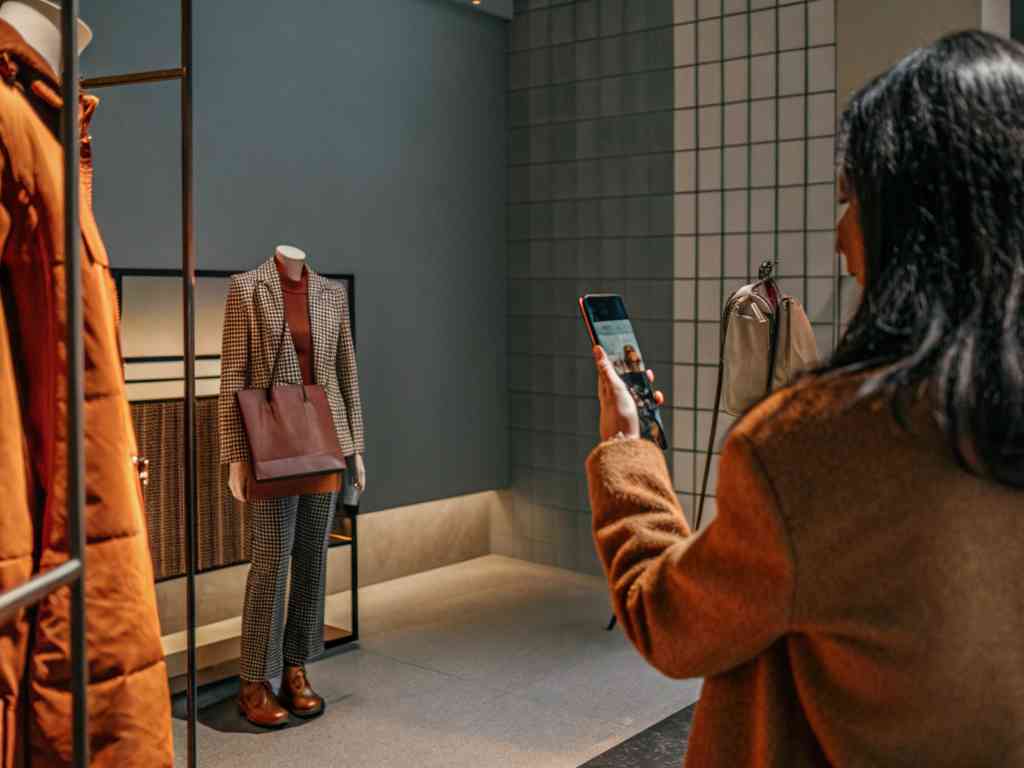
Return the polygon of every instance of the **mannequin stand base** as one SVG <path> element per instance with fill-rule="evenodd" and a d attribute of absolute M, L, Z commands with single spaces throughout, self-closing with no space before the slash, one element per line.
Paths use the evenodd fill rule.
<path fill-rule="evenodd" d="M 197 629 L 197 685 L 204 686 L 237 676 L 240 647 L 241 621 L 237 618 Z M 176 635 L 164 637 L 165 654 L 172 694 L 184 691 L 186 686 L 184 632 L 180 638 Z M 325 649 L 331 649 L 354 643 L 356 639 L 350 630 L 332 625 L 324 625 Z"/>
<path fill-rule="evenodd" d="M 325 624 L 324 631 L 325 648 L 329 649 L 352 642 L 354 638 L 353 634 L 350 630 L 330 625 Z"/>

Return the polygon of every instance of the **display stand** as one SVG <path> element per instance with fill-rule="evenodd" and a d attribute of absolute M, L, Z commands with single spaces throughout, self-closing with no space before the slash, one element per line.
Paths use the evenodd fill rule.
<path fill-rule="evenodd" d="M 180 280 L 181 271 L 170 269 L 113 269 L 111 273 L 116 289 L 122 320 L 124 359 L 130 401 L 135 405 L 141 403 L 180 408 L 181 396 L 159 391 L 169 386 L 180 387 L 181 377 L 165 365 L 183 362 L 181 352 L 157 343 L 157 354 L 133 354 L 144 346 L 133 339 L 146 336 L 146 350 L 153 344 L 149 328 L 133 329 L 133 307 L 150 306 L 150 297 L 164 292 L 162 283 Z M 234 676 L 241 628 L 237 618 L 217 622 L 199 628 L 196 637 L 198 686 L 204 686 Z M 329 624 L 325 627 L 325 645 L 329 648 L 356 642 L 358 638 L 358 550 L 357 506 L 338 506 L 337 513 L 344 512 L 344 530 L 335 529 L 330 536 L 330 547 L 351 547 L 350 571 L 351 629 Z M 209 369 L 196 377 L 205 387 L 196 397 L 200 414 L 209 412 L 208 401 L 216 401 L 217 377 L 212 366 L 219 362 L 219 349 L 208 345 L 194 358 Z M 223 296 L 202 292 L 206 299 L 195 307 L 200 336 L 221 339 L 221 325 L 211 326 L 211 315 L 222 318 Z M 211 460 L 197 460 L 199 495 L 196 507 L 196 534 L 217 529 L 211 514 L 217 503 L 208 498 L 210 489 L 202 483 L 202 470 Z M 196 575 L 201 575 L 246 563 L 240 542 L 234 542 L 237 558 L 212 561 L 198 546 L 194 562 Z M 179 677 L 181 656 L 186 650 L 186 633 L 181 632 L 163 637 L 171 678 Z M 343 285 L 348 299 L 350 327 L 356 332 L 354 275 L 322 273 L 323 277 Z M 150 465 L 151 479 L 160 466 L 178 465 L 177 456 L 182 453 L 180 446 L 174 446 L 172 454 L 161 459 L 146 452 L 145 446 L 139 443 Z M 204 280 L 225 281 L 236 273 L 222 270 L 196 270 L 196 284 L 202 288 Z M 176 518 L 160 520 L 160 510 L 150 508 L 148 513 L 158 526 L 177 532 L 181 527 Z M 156 564 L 160 565 L 158 554 L 164 547 L 159 530 L 151 531 L 151 546 Z M 183 574 L 173 568 L 157 571 L 157 582 L 179 579 Z M 200 435 L 199 444 L 215 442 L 216 423 L 204 429 L 212 434 Z M 138 400 L 131 393 L 132 386 L 157 387 Z M 154 494 L 157 500 L 168 493 L 165 487 Z M 231 509 L 220 514 L 241 514 L 241 509 Z"/>
<path fill-rule="evenodd" d="M 196 729 L 197 705 L 195 642 L 196 597 L 195 590 L 196 530 L 195 445 L 195 375 L 194 290 L 196 267 L 194 236 L 193 175 L 193 79 L 192 0 L 180 0 L 181 16 L 180 65 L 177 69 L 136 72 L 84 80 L 82 86 L 94 89 L 116 86 L 167 81 L 180 81 L 182 212 L 182 255 L 183 335 L 185 342 L 185 397 L 184 401 L 186 545 L 187 614 L 187 664 L 188 670 L 187 703 L 188 718 L 186 743 L 187 767 L 192 768 L 197 765 Z M 77 20 L 77 0 L 64 0 L 65 90 L 65 104 L 77 104 L 78 56 L 68 55 L 69 36 L 73 44 L 74 26 Z M 77 136 L 77 114 L 75 110 L 64 109 L 65 123 L 75 127 Z M 75 201 L 77 213 L 77 185 L 75 185 Z M 77 159 L 73 168 L 77 180 Z M 65 160 L 72 154 L 65 151 Z M 75 90 L 67 89 L 70 82 Z M 74 221 L 77 233 L 77 214 Z"/>
<path fill-rule="evenodd" d="M 198 766 L 197 740 L 198 690 L 196 618 L 197 524 L 196 437 L 195 282 L 200 273 L 196 269 L 194 224 L 193 121 L 193 19 L 192 0 L 181 0 L 181 64 L 178 68 L 146 71 L 94 78 L 84 81 L 83 86 L 91 89 L 177 80 L 181 82 L 182 232 L 182 317 L 184 348 L 184 424 L 185 542 L 187 622 L 185 637 L 187 681 L 187 724 L 186 747 L 188 768 Z M 352 545 L 352 580 L 353 628 L 349 633 L 332 628 L 329 645 L 358 641 L 356 516 L 358 509 L 345 508 L 351 520 L 351 542 L 338 541 Z M 77 0 L 64 0 L 65 14 L 73 20 L 65 23 L 65 58 L 73 67 L 64 70 L 76 75 L 65 80 L 65 103 L 77 103 L 77 56 L 68 56 L 67 51 L 75 51 L 74 24 L 77 19 Z M 68 253 L 69 265 L 78 264 L 77 215 L 74 220 L 76 238 Z M 77 151 L 65 154 L 67 159 L 75 155 L 66 178 L 77 179 Z M 81 573 L 81 560 L 76 555 L 76 538 L 72 535 L 72 564 Z M 81 459 L 76 469 L 79 487 L 78 499 L 83 494 Z M 81 355 L 81 329 L 70 333 Z M 80 302 L 79 294 L 73 294 L 74 284 L 69 281 L 69 301 Z M 79 389 L 78 399 L 70 402 L 81 403 L 80 379 L 77 373 L 71 380 Z M 68 196 L 77 212 L 77 184 Z M 77 734 L 79 710 L 85 712 L 83 697 L 75 709 Z M 72 407 L 68 417 L 80 419 L 80 413 Z M 81 507 L 72 505 L 72 514 L 79 515 Z M 81 358 L 71 358 L 79 360 L 76 372 L 82 370 Z M 84 666 L 84 649 L 78 657 Z M 77 129 L 77 123 L 72 118 L 70 124 Z M 73 532 L 76 518 L 71 516 Z M 73 572 L 66 579 L 77 578 Z M 78 136 L 76 129 L 68 135 Z M 82 434 L 80 428 L 72 436 Z M 88 765 L 87 757 L 80 765 Z M 83 619 L 77 626 L 85 627 Z M 83 720 L 81 731 L 86 732 Z"/>
<path fill-rule="evenodd" d="M 350 561 L 351 574 L 350 589 L 351 627 L 347 629 L 341 628 L 325 623 L 325 648 L 328 649 L 359 641 L 358 579 L 358 505 L 341 505 L 348 518 L 350 529 L 348 534 L 340 533 L 330 533 L 331 546 L 351 546 Z"/>

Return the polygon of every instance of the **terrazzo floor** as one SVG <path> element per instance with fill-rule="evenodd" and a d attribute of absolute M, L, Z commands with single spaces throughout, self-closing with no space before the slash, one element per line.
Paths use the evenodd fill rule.
<path fill-rule="evenodd" d="M 358 648 L 342 649 L 309 666 L 310 678 L 329 705 L 323 717 L 274 732 L 258 732 L 236 714 L 231 683 L 203 692 L 198 733 L 199 763 L 203 768 L 344 766 L 348 768 L 576 768 L 691 705 L 699 695 L 700 681 L 671 681 L 646 665 L 619 631 L 604 632 L 609 607 L 606 586 L 601 579 L 497 556 L 487 557 L 362 589 L 360 595 L 362 641 Z M 344 595 L 328 601 L 328 617 L 346 625 Z M 184 767 L 185 722 L 175 720 L 177 764 Z"/>

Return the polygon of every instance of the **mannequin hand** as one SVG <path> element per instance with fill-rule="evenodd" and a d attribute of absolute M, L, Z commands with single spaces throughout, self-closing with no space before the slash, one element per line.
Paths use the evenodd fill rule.
<path fill-rule="evenodd" d="M 355 454 L 355 472 L 356 476 L 355 485 L 358 490 L 362 492 L 366 490 L 366 470 L 362 454 Z"/>
<path fill-rule="evenodd" d="M 246 502 L 248 494 L 249 466 L 247 462 L 235 462 L 230 464 L 229 487 L 233 497 L 240 502 Z"/>
<path fill-rule="evenodd" d="M 639 419 L 636 404 L 624 382 L 617 373 L 602 347 L 594 346 L 593 352 L 598 374 L 598 394 L 600 402 L 600 432 L 602 440 L 608 440 L 620 433 L 628 438 L 640 438 Z M 655 391 L 655 400 L 660 407 L 664 402 L 663 392 Z M 652 385 L 655 377 L 653 371 L 647 370 L 647 376 Z"/>

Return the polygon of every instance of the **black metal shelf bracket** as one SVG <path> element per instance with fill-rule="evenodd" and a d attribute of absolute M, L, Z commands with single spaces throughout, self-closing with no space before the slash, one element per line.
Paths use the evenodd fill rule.
<path fill-rule="evenodd" d="M 81 80 L 81 87 L 90 90 L 124 85 L 184 80 L 189 72 L 183 67 L 170 69 L 154 70 L 110 76 L 106 76 Z"/>

